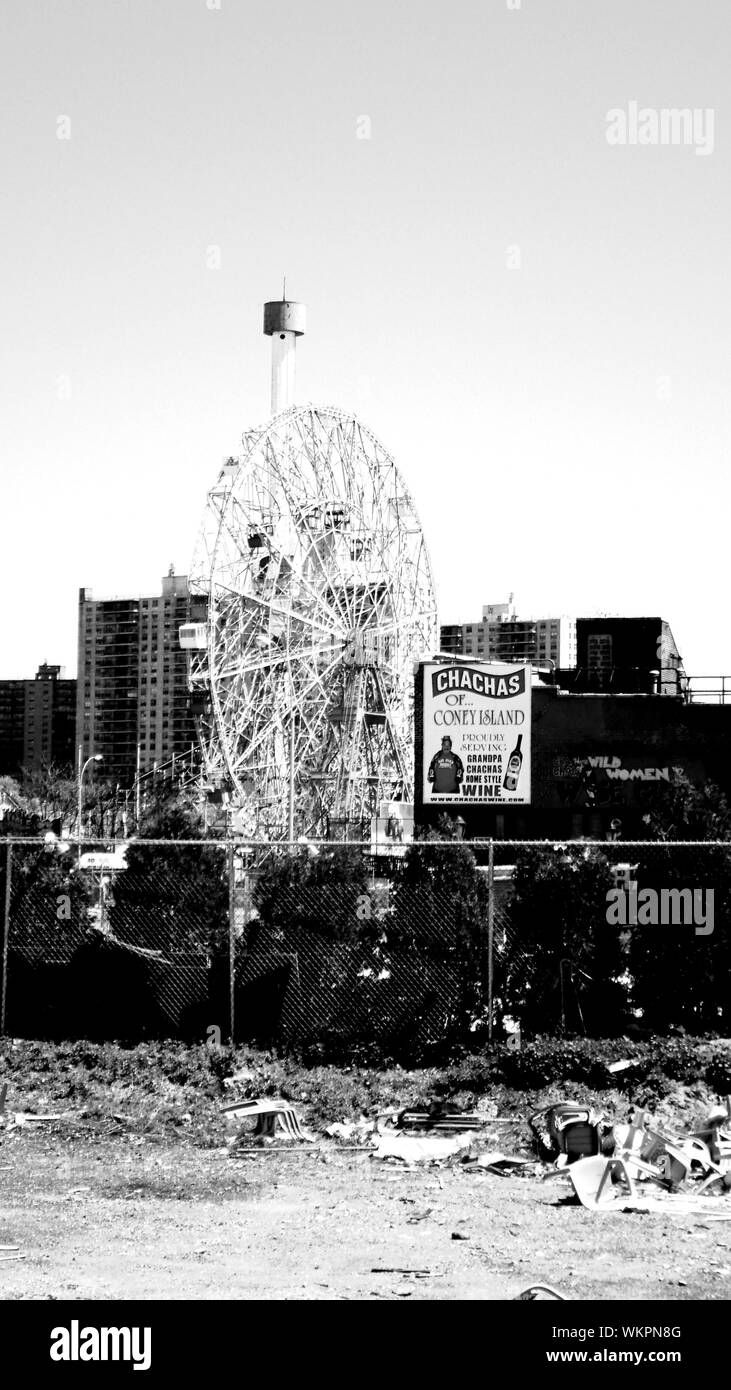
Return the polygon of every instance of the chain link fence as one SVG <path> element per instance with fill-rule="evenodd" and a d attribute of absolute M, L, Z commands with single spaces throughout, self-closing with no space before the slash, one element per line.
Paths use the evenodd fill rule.
<path fill-rule="evenodd" d="M 368 845 L 325 843 L 291 847 L 224 841 L 132 841 L 59 850 L 33 839 L 0 842 L 0 898 L 3 914 L 0 1032 L 17 1036 L 130 1040 L 158 1037 L 258 1043 L 333 1061 L 387 1057 L 407 1062 L 439 1057 L 449 1048 L 549 1031 L 607 1036 L 633 1028 L 727 1031 L 731 1006 L 731 845 L 724 842 L 419 842 L 390 853 L 373 853 Z"/>

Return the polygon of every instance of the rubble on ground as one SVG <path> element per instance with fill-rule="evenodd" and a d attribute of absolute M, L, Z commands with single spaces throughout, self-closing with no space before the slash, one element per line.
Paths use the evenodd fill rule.
<path fill-rule="evenodd" d="M 543 1176 L 567 1178 L 580 1204 L 593 1211 L 661 1212 L 669 1216 L 714 1212 L 718 1199 L 731 1192 L 731 1096 L 726 1097 L 723 1105 L 713 1106 L 702 1124 L 691 1129 L 671 1125 L 635 1107 L 626 1123 L 610 1124 L 593 1108 L 571 1102 L 558 1102 L 530 1118 L 530 1123 L 539 1146 L 553 1148 L 553 1167 Z"/>

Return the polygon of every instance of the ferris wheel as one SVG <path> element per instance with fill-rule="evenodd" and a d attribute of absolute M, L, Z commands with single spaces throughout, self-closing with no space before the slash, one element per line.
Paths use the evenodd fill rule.
<path fill-rule="evenodd" d="M 414 504 L 389 453 L 356 418 L 335 408 L 292 407 L 244 437 L 242 457 L 228 460 L 208 496 L 204 522 L 191 573 L 191 589 L 207 600 L 207 620 L 190 660 L 190 681 L 207 772 L 228 787 L 245 833 L 275 839 L 295 835 L 327 836 L 346 823 L 366 823 L 381 801 L 413 800 L 413 662 L 434 650 L 437 639 L 436 607 L 428 555 Z"/>

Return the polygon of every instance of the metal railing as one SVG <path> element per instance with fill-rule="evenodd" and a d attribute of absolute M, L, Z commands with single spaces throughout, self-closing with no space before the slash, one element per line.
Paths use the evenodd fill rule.
<path fill-rule="evenodd" d="M 700 703 L 723 704 L 731 701 L 731 677 L 721 676 L 693 676 L 687 678 L 686 699 L 691 703 Z"/>

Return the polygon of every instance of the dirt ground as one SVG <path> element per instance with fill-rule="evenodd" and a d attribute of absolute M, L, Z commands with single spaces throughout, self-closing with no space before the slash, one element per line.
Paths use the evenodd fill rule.
<path fill-rule="evenodd" d="M 663 1214 L 593 1214 L 568 1199 L 566 1183 L 469 1172 L 461 1165 L 411 1168 L 334 1146 L 307 1153 L 302 1146 L 244 1156 L 124 1136 L 69 1145 L 59 1130 L 29 1126 L 5 1135 L 0 1151 L 0 1245 L 19 1246 L 21 1260 L 0 1259 L 0 1297 L 7 1299 L 219 1299 L 256 1300 L 411 1299 L 415 1300 L 510 1299 L 532 1282 L 548 1282 L 572 1300 L 727 1300 L 731 1289 L 731 1223 L 709 1223 L 703 1216 L 667 1217 Z"/>

